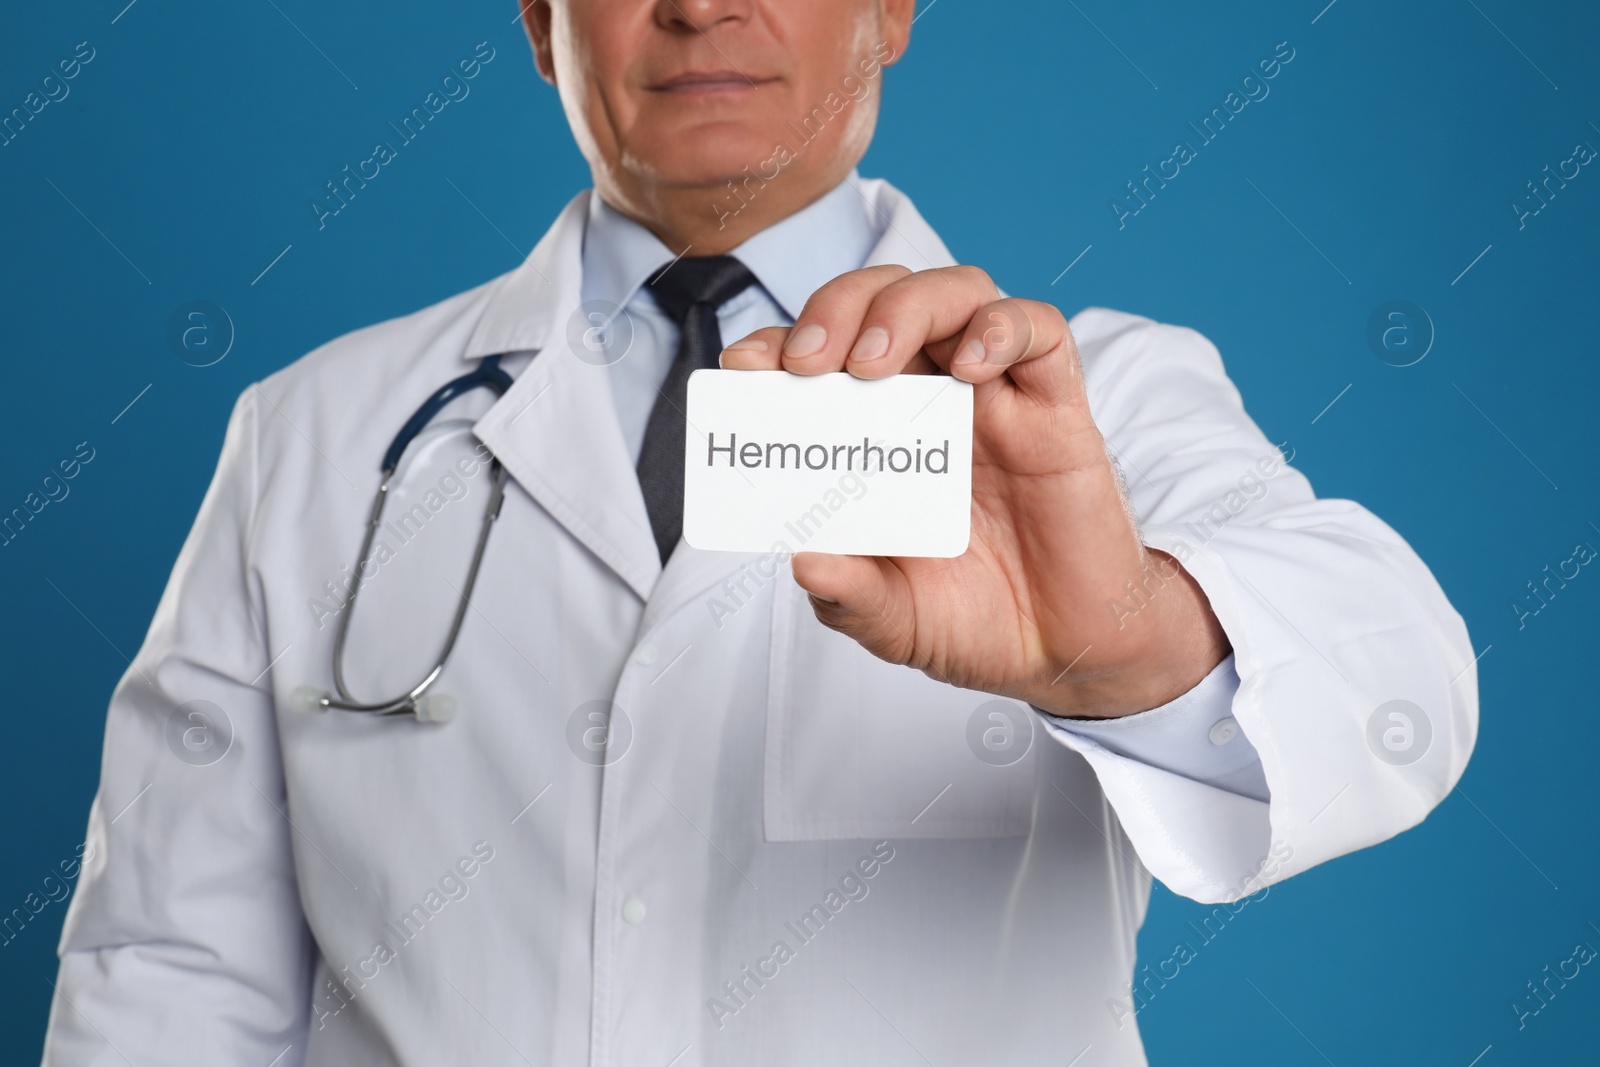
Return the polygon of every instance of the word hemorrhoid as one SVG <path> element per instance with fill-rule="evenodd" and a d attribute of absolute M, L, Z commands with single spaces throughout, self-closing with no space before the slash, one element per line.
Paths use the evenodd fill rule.
<path fill-rule="evenodd" d="M 707 435 L 707 467 L 714 467 L 725 457 L 728 467 L 789 469 L 789 460 L 793 458 L 793 469 L 861 471 L 872 472 L 872 456 L 876 455 L 876 472 L 949 474 L 949 440 L 945 439 L 936 447 L 924 448 L 920 437 L 910 446 L 882 447 L 863 436 L 861 444 L 839 444 L 739 441 L 736 434 L 729 434 L 725 445 L 717 445 L 715 432 Z"/>

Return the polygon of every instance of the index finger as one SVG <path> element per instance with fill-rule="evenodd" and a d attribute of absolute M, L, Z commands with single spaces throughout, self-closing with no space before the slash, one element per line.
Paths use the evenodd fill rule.
<path fill-rule="evenodd" d="M 852 272 L 822 286 L 808 300 L 784 346 L 783 367 L 801 373 L 818 373 L 843 369 L 858 377 L 879 378 L 902 372 L 929 341 L 948 337 L 960 331 L 979 307 L 999 295 L 988 275 L 974 266 L 954 266 L 910 274 L 904 267 L 869 269 L 882 273 Z"/>

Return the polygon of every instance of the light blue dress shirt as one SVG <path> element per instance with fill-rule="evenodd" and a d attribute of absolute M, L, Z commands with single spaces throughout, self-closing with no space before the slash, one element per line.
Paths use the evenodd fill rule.
<path fill-rule="evenodd" d="M 582 298 L 615 308 L 608 329 L 631 332 L 631 341 L 608 367 L 619 423 L 636 464 L 650 413 L 677 351 L 678 326 L 656 303 L 643 284 L 676 257 L 656 236 L 594 195 L 590 199 L 582 251 Z M 833 277 L 861 267 L 887 226 L 857 187 L 858 175 L 853 171 L 844 182 L 802 210 L 757 233 L 731 251 L 760 281 L 718 309 L 719 328 L 725 345 L 765 326 L 793 324 L 810 295 Z M 1258 754 L 1230 714 L 1239 683 L 1231 655 L 1192 690 L 1162 707 L 1114 720 L 1064 719 L 1039 712 L 1048 732 L 1087 737 L 1119 755 L 1258 800 L 1269 798 Z"/>

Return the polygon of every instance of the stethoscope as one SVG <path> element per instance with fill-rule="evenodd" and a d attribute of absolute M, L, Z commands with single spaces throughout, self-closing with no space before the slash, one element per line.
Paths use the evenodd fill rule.
<path fill-rule="evenodd" d="M 500 356 L 485 357 L 476 370 L 448 382 L 429 397 L 404 424 L 383 456 L 381 481 L 370 510 L 366 531 L 358 554 L 354 580 L 338 622 L 333 651 L 332 670 L 337 695 L 302 686 L 293 691 L 292 700 L 304 710 L 334 709 L 383 715 L 409 712 L 422 722 L 447 722 L 456 715 L 455 699 L 445 694 L 427 692 L 441 675 L 461 629 L 479 571 L 490 531 L 500 512 L 507 474 L 498 459 L 492 459 L 490 491 L 466 579 L 448 634 L 431 670 L 404 694 L 383 702 L 360 702 L 351 695 L 345 680 L 343 663 L 346 641 L 355 604 L 363 583 L 361 563 L 368 558 L 396 472 L 406 449 L 448 403 L 482 386 L 501 397 L 512 384 L 512 377 L 499 366 Z"/>

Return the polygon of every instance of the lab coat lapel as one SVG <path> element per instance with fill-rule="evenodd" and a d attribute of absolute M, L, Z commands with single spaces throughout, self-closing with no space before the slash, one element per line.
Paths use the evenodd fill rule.
<path fill-rule="evenodd" d="M 640 624 L 641 636 L 692 600 L 703 600 L 706 617 L 718 625 L 724 614 L 730 614 L 743 604 L 752 591 L 747 580 L 743 590 L 731 586 L 720 595 L 716 588 L 765 555 L 760 553 L 739 553 L 699 550 L 681 541 L 668 561 L 651 596 Z"/>
<path fill-rule="evenodd" d="M 618 574 L 647 603 L 641 633 L 696 598 L 705 600 L 710 616 L 718 613 L 717 594 L 712 590 L 766 554 L 707 552 L 682 544 L 662 570 L 642 494 L 618 424 L 606 369 L 576 358 L 567 340 L 567 328 L 580 304 L 582 236 L 589 192 L 573 198 L 521 267 L 503 278 L 467 347 L 466 358 L 516 351 L 537 351 L 537 356 L 505 395 L 476 423 L 476 434 L 498 456 L 514 479 L 576 538 Z M 859 181 L 858 190 L 884 224 L 883 235 L 863 265 L 898 263 L 919 271 L 955 263 L 942 241 L 905 196 L 884 181 Z"/>
<path fill-rule="evenodd" d="M 642 494 L 617 419 L 606 368 L 576 358 L 567 341 L 567 326 L 579 312 L 582 239 L 588 192 L 572 200 L 522 266 L 503 278 L 466 349 L 467 359 L 504 352 L 533 350 L 538 353 L 501 399 L 475 424 L 475 434 L 489 447 L 520 486 L 575 537 L 624 580 L 643 599 L 649 599 L 661 568 Z"/>

